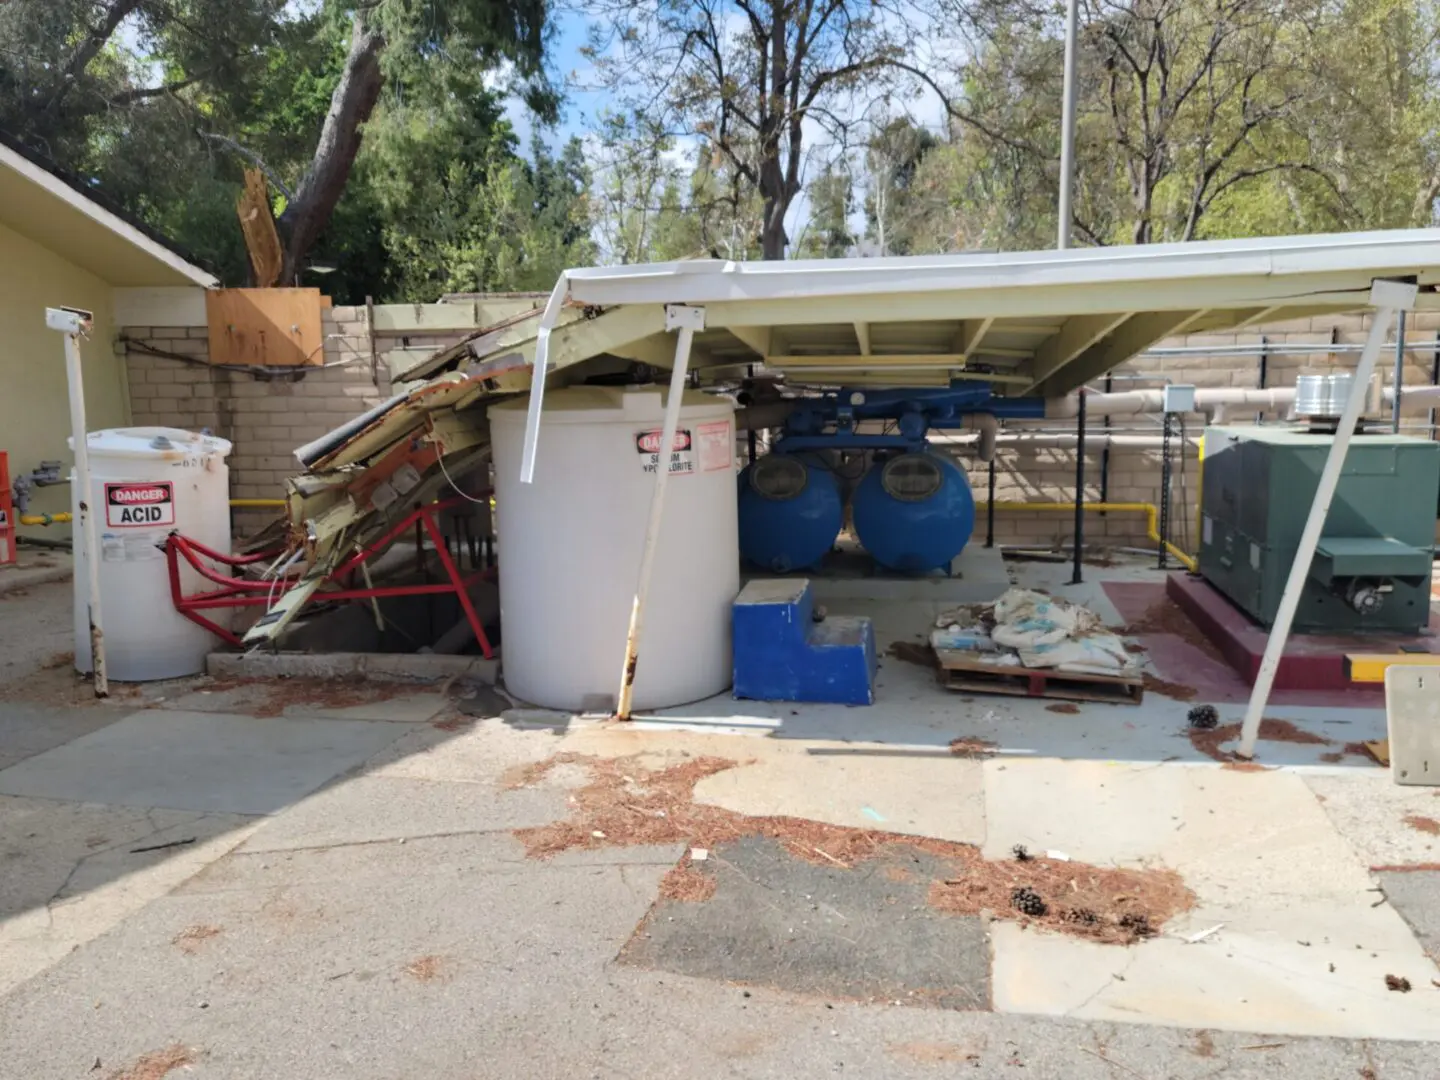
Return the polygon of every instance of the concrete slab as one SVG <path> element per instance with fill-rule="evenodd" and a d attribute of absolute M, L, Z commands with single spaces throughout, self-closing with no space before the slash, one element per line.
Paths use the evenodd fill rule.
<path fill-rule="evenodd" d="M 1340 1033 L 1373 1038 L 1430 1038 L 1440 1036 L 1440 1009 L 1426 997 L 1400 1001 L 1383 986 L 1386 973 L 1402 975 L 1424 987 L 1437 972 L 1395 911 L 1377 906 L 1367 870 L 1330 824 L 1301 778 L 1289 771 L 1238 772 L 1216 767 L 1169 765 L 1149 767 L 1091 762 L 989 762 L 986 767 L 988 854 L 1001 857 L 1016 842 L 1098 864 L 1164 865 L 1175 869 L 1196 894 L 1197 906 L 1166 929 L 1178 938 L 1224 923 L 1223 931 L 1195 947 L 1174 938 L 1122 950 L 1012 929 L 995 932 L 995 1007 L 1043 1014 L 1294 1034 Z"/>
<path fill-rule="evenodd" d="M 53 549 L 22 549 L 18 554 L 16 563 L 0 566 L 0 596 L 47 584 L 70 581 L 73 575 L 73 557 L 69 552 Z"/>
<path fill-rule="evenodd" d="M 1010 922 L 992 925 L 995 955 L 993 996 L 996 1009 L 1111 1022 L 1140 1022 L 1292 1036 L 1303 1035 L 1381 1039 L 1435 1040 L 1440 1037 L 1440 1009 L 1429 987 L 1434 965 L 1412 955 L 1351 951 L 1332 973 L 1318 950 L 1297 948 L 1292 938 L 1227 930 L 1194 946 L 1170 938 L 1127 948 L 1100 945 L 1024 929 Z M 1385 974 L 1405 975 L 1420 991 L 1405 995 L 1386 990 Z"/>
<path fill-rule="evenodd" d="M 1440 800 L 1430 788 L 1395 786 L 1388 771 L 1377 769 L 1351 770 L 1344 774 L 1307 774 L 1303 780 L 1315 795 L 1327 817 L 1367 867 L 1440 863 Z"/>
<path fill-rule="evenodd" d="M 196 1075 L 315 1077 L 564 1075 L 560 1068 L 536 1064 L 536 1047 L 494 1068 L 496 1049 L 532 1039 L 561 1049 L 581 1038 L 594 1054 L 603 1035 L 604 968 L 649 906 L 663 866 L 563 866 L 514 861 L 519 850 L 509 837 L 464 837 L 428 847 L 425 858 L 392 863 L 389 849 L 353 848 L 295 856 L 285 869 L 259 870 L 275 856 L 241 857 L 264 878 L 229 880 L 225 889 L 186 891 L 157 901 L 112 932 L 0 1000 L 0 1050 L 10 1074 L 37 1079 L 85 1075 L 97 1057 L 111 1073 L 145 1054 L 176 1044 L 195 1047 Z M 183 949 L 175 942 L 196 926 L 210 933 Z M 326 862 L 334 872 L 322 880 L 306 874 L 307 865 Z"/>
<path fill-rule="evenodd" d="M 1376 876 L 1386 898 L 1410 927 L 1431 959 L 1440 962 L 1440 869 L 1380 872 Z"/>
<path fill-rule="evenodd" d="M 879 747 L 811 747 L 808 752 L 773 752 L 752 763 L 711 776 L 696 785 L 695 799 L 753 816 L 783 815 L 853 827 L 875 829 L 980 844 L 985 837 L 982 763 L 941 752 L 893 755 Z"/>
<path fill-rule="evenodd" d="M 458 656 L 434 654 L 333 652 L 329 653 L 263 652 L 235 653 L 216 652 L 207 657 L 207 673 L 218 678 L 265 678 L 288 677 L 333 678 L 362 676 L 373 679 L 391 679 L 400 681 L 441 680 L 453 677 L 471 678 L 490 684 L 495 682 L 499 665 L 498 660 L 475 656 Z"/>
<path fill-rule="evenodd" d="M 429 725 L 413 729 L 374 756 L 367 765 L 367 776 L 379 778 L 398 778 L 465 783 L 499 783 L 507 770 L 547 759 L 560 749 L 560 740 L 551 728 L 520 729 L 498 718 L 475 721 L 460 721 L 440 727 Z"/>
<path fill-rule="evenodd" d="M 928 882 L 944 872 L 936 860 L 917 854 L 914 867 L 896 867 L 906 878 L 884 874 L 879 860 L 850 870 L 799 861 L 773 840 L 751 837 L 721 847 L 697 870 L 717 882 L 713 898 L 696 904 L 662 899 L 620 956 L 625 963 L 740 984 L 764 986 L 839 999 L 880 1001 L 981 1010 L 988 1005 L 988 945 L 980 919 L 945 916 L 929 908 L 924 899 Z"/>
<path fill-rule="evenodd" d="M 54 581 L 49 583 L 20 587 L 0 596 L 0 686 L 7 687 L 7 696 L 15 696 L 10 691 L 11 685 L 30 680 L 37 670 L 48 666 L 72 668 L 73 640 L 73 610 L 72 591 L 69 582 Z M 60 700 L 48 697 L 38 699 L 55 704 Z"/>
<path fill-rule="evenodd" d="M 37 974 L 164 894 L 242 841 L 251 827 L 251 819 L 233 815 L 113 807 L 0 797 L 0 863 L 6 870 L 0 877 L 0 994 Z M 178 846 L 147 851 L 133 850 L 176 842 Z"/>
<path fill-rule="evenodd" d="M 258 680 L 218 689 L 196 689 L 160 703 L 160 707 L 185 711 L 216 712 L 262 716 L 309 717 L 360 720 L 377 720 L 401 723 L 425 723 L 448 706 L 448 699 L 432 688 L 396 693 L 394 682 L 368 688 L 364 680 L 343 684 L 348 693 L 338 693 L 335 687 L 316 682 L 300 681 Z M 367 698 L 352 704 L 336 703 Z"/>
<path fill-rule="evenodd" d="M 1147 767 L 1134 764 L 1043 760 L 1001 762 L 993 759 L 985 763 L 987 834 L 984 850 L 988 857 L 1003 858 L 1017 842 L 1036 850 L 1058 849 L 1083 862 L 1137 866 L 1157 862 L 1178 869 L 1203 903 L 1229 903 L 1280 908 L 1326 896 L 1359 897 L 1371 885 L 1367 872 L 1332 828 L 1302 780 L 1290 771 L 1240 772 L 1219 767 L 1172 764 Z"/>
<path fill-rule="evenodd" d="M 0 770 L 114 723 L 123 717 L 122 713 L 94 708 L 60 707 L 12 702 L 0 702 Z"/>
<path fill-rule="evenodd" d="M 159 709 L 136 713 L 112 725 L 0 771 L 0 794 L 95 802 L 114 805 L 244 814 L 270 814 L 292 803 L 330 779 L 358 765 L 407 730 L 403 725 L 378 722 L 310 719 L 258 719 L 246 716 Z"/>
<path fill-rule="evenodd" d="M 385 777 L 356 777 L 307 797 L 259 830 L 243 847 L 247 853 L 410 839 L 417 837 L 490 832 L 543 825 L 566 816 L 566 797 L 562 790 L 530 787 L 508 792 L 483 785 Z"/>

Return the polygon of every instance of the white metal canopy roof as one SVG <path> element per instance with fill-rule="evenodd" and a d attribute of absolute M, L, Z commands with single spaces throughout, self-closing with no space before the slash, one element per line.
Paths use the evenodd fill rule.
<path fill-rule="evenodd" d="M 401 378 L 425 378 L 450 369 L 504 368 L 493 389 L 524 389 L 517 367 L 532 362 L 545 330 L 548 374 L 562 383 L 580 372 L 566 370 L 603 356 L 669 366 L 674 341 L 664 325 L 665 305 L 703 305 L 706 329 L 696 336 L 692 365 L 706 378 L 725 378 L 747 369 L 781 374 L 791 383 L 834 385 L 943 385 L 956 378 L 991 379 L 1002 393 L 1054 396 L 1070 391 L 1165 338 L 1182 333 L 1233 330 L 1273 322 L 1363 309 L 1376 278 L 1407 279 L 1422 286 L 1416 307 L 1440 309 L 1440 229 L 1033 252 L 990 252 L 940 256 L 744 263 L 711 260 L 569 270 L 563 275 L 543 316 L 524 317 L 486 332 L 415 367 Z"/>

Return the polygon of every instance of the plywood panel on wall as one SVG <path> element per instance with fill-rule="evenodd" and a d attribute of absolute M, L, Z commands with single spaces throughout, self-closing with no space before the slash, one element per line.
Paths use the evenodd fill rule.
<path fill-rule="evenodd" d="M 323 363 L 322 298 L 318 288 L 272 288 L 268 289 L 217 289 L 206 293 L 206 306 L 209 335 L 209 359 L 212 364 L 257 366 L 284 366 L 319 365 Z"/>

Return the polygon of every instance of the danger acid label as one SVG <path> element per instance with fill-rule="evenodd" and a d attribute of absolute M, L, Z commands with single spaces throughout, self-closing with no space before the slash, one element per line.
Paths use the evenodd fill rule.
<path fill-rule="evenodd" d="M 668 471 L 671 475 L 696 473 L 696 464 L 694 459 L 692 433 L 687 429 L 677 429 L 671 447 L 669 458 Z M 659 429 L 636 432 L 635 438 L 637 452 L 640 456 L 643 470 L 649 474 L 658 471 L 663 431 Z"/>
<path fill-rule="evenodd" d="M 113 528 L 162 526 L 175 524 L 175 511 L 173 485 L 170 481 L 143 483 L 105 483 L 106 525 Z"/>

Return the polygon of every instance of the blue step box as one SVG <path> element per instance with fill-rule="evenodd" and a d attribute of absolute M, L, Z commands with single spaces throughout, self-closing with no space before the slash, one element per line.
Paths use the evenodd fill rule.
<path fill-rule="evenodd" d="M 813 619 L 813 596 L 809 579 L 769 579 L 752 581 L 742 589 L 733 606 L 734 697 L 739 699 L 868 705 L 874 702 L 874 680 L 877 662 L 873 627 L 870 618 L 832 615 L 817 624 Z"/>

